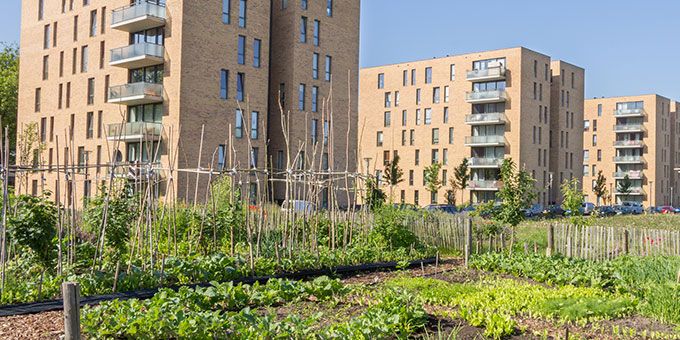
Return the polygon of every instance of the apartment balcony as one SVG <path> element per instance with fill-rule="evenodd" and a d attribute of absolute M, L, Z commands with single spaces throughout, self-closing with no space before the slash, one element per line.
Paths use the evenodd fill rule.
<path fill-rule="evenodd" d="M 617 133 L 641 133 L 646 131 L 646 130 L 642 124 L 620 124 L 614 126 L 614 132 Z"/>
<path fill-rule="evenodd" d="M 138 2 L 131 5 L 113 10 L 112 15 L 111 28 L 131 33 L 166 25 L 166 8 L 164 5 L 160 5 L 143 1 L 145 2 Z"/>
<path fill-rule="evenodd" d="M 474 157 L 469 159 L 469 168 L 473 169 L 484 168 L 500 168 L 504 161 L 504 158 L 482 158 Z"/>
<path fill-rule="evenodd" d="M 489 81 L 502 80 L 506 79 L 506 67 L 501 65 L 500 66 L 490 67 L 486 69 L 478 70 L 471 70 L 467 72 L 467 80 L 475 82 L 480 81 Z"/>
<path fill-rule="evenodd" d="M 639 109 L 625 109 L 615 110 L 614 112 L 614 116 L 618 118 L 640 117 L 644 117 L 645 113 L 645 110 L 641 108 L 637 108 Z"/>
<path fill-rule="evenodd" d="M 136 69 L 156 65 L 164 64 L 164 46 L 150 43 L 140 43 L 111 50 L 110 66 L 114 66 L 129 69 Z"/>
<path fill-rule="evenodd" d="M 471 125 L 487 125 L 506 124 L 507 119 L 504 113 L 485 113 L 483 114 L 471 114 L 466 116 L 466 124 Z"/>
<path fill-rule="evenodd" d="M 632 187 L 634 188 L 630 188 L 630 192 L 626 193 L 621 193 L 618 188 L 615 189 L 615 193 L 614 194 L 618 196 L 643 196 L 647 195 L 643 188 L 639 187 Z"/>
<path fill-rule="evenodd" d="M 473 104 L 478 104 L 500 102 L 505 102 L 507 99 L 507 94 L 505 90 L 489 90 L 491 91 L 468 92 L 466 95 L 466 102 Z"/>
<path fill-rule="evenodd" d="M 638 180 L 643 179 L 643 175 L 642 171 L 637 170 L 639 171 L 632 171 L 616 172 L 613 174 L 613 178 L 618 180 L 623 179 L 624 179 L 627 175 L 629 179 L 634 180 Z"/>
<path fill-rule="evenodd" d="M 111 103 L 131 106 L 134 105 L 139 105 L 157 103 L 163 102 L 163 85 L 161 84 L 139 82 L 141 83 L 135 83 L 116 86 L 109 88 L 109 97 L 108 102 Z"/>
<path fill-rule="evenodd" d="M 641 156 L 618 156 L 614 157 L 613 162 L 617 164 L 643 164 L 645 161 L 643 157 Z"/>
<path fill-rule="evenodd" d="M 643 148 L 645 145 L 643 140 L 619 140 L 614 142 L 614 147 L 618 149 L 626 149 Z"/>
<path fill-rule="evenodd" d="M 506 140 L 505 136 L 501 135 L 491 135 L 489 136 L 467 136 L 465 139 L 465 146 L 472 147 L 500 146 L 506 146 Z"/>
<path fill-rule="evenodd" d="M 161 123 L 145 122 L 129 122 L 131 123 L 117 124 L 110 124 L 108 127 L 108 141 L 115 141 L 132 142 L 141 141 L 149 142 L 152 141 L 158 141 L 161 139 L 163 127 Z"/>
<path fill-rule="evenodd" d="M 502 183 L 500 181 L 488 180 L 473 180 L 469 182 L 468 183 L 468 189 L 472 191 L 496 191 L 500 190 L 501 186 Z"/>

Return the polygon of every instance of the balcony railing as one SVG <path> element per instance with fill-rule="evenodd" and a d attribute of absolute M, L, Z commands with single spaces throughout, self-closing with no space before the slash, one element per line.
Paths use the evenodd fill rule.
<path fill-rule="evenodd" d="M 163 85 L 161 84 L 141 82 L 139 83 L 134 83 L 111 87 L 109 90 L 109 96 L 108 103 L 116 103 L 124 105 L 139 105 L 144 104 L 159 103 L 163 101 Z"/>
<path fill-rule="evenodd" d="M 505 136 L 501 135 L 492 135 L 488 136 L 467 136 L 465 139 L 465 145 L 470 146 L 503 146 L 506 144 L 506 140 Z"/>
<path fill-rule="evenodd" d="M 501 181 L 487 180 L 473 180 L 468 183 L 468 189 L 472 190 L 483 191 L 496 191 L 500 189 L 502 184 Z"/>
<path fill-rule="evenodd" d="M 482 158 L 474 157 L 469 159 L 469 166 L 472 168 L 500 168 L 504 161 L 504 158 Z"/>
<path fill-rule="evenodd" d="M 644 141 L 642 140 L 619 140 L 614 142 L 614 147 L 617 148 L 640 148 L 644 147 Z"/>
<path fill-rule="evenodd" d="M 498 66 L 492 67 L 486 69 L 476 70 L 471 70 L 467 72 L 467 78 L 469 81 L 494 80 L 498 80 L 505 79 L 506 74 L 506 70 L 505 66 Z"/>
<path fill-rule="evenodd" d="M 166 6 L 143 1 L 144 2 L 138 2 L 132 5 L 113 10 L 112 15 L 111 28 L 129 32 L 135 32 L 164 25 L 166 20 Z"/>
<path fill-rule="evenodd" d="M 500 102 L 504 102 L 507 97 L 506 90 L 490 90 L 488 91 L 478 91 L 468 92 L 466 95 L 466 101 L 470 103 L 483 103 Z"/>
<path fill-rule="evenodd" d="M 638 132 L 642 132 L 646 130 L 642 124 L 620 124 L 614 126 L 614 131 L 618 133 Z"/>
<path fill-rule="evenodd" d="M 133 69 L 162 64 L 164 61 L 164 46 L 150 43 L 140 43 L 131 45 L 111 50 L 111 54 L 110 65 Z"/>
<path fill-rule="evenodd" d="M 615 195 L 632 196 L 637 196 L 646 195 L 646 193 L 643 188 L 639 187 L 633 187 L 631 188 L 630 188 L 628 193 L 622 193 L 617 187 L 615 190 Z"/>
<path fill-rule="evenodd" d="M 639 171 L 630 171 L 616 172 L 613 174 L 613 178 L 616 179 L 622 179 L 628 176 L 628 178 L 633 180 L 642 179 L 643 176 L 641 171 L 637 170 Z"/>
<path fill-rule="evenodd" d="M 618 164 L 625 163 L 634 164 L 639 163 L 643 163 L 645 159 L 641 156 L 617 156 L 613 158 L 614 163 L 620 163 Z"/>
<path fill-rule="evenodd" d="M 636 108 L 634 109 L 619 109 L 614 111 L 614 116 L 617 117 L 640 117 L 645 115 L 645 110 L 642 108 Z"/>
<path fill-rule="evenodd" d="M 156 141 L 160 139 L 162 134 L 163 126 L 161 123 L 147 122 L 128 122 L 130 123 L 118 124 L 110 124 L 108 127 L 108 140 L 133 141 Z"/>
<path fill-rule="evenodd" d="M 506 122 L 506 117 L 504 113 L 485 113 L 483 114 L 471 114 L 466 116 L 466 123 L 470 125 L 476 125 L 497 124 L 501 124 Z"/>

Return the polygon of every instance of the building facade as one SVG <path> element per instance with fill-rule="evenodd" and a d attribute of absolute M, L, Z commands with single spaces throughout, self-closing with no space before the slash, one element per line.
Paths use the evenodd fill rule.
<path fill-rule="evenodd" d="M 677 153 L 679 128 L 677 122 L 678 103 L 667 98 L 655 94 L 651 95 L 587 99 L 585 105 L 583 167 L 586 195 L 591 202 L 602 204 L 619 204 L 626 201 L 639 202 L 646 206 L 660 206 L 678 202 L 679 195 L 675 190 L 679 184 L 677 175 L 674 171 L 680 160 Z M 594 190 L 600 171 L 605 179 L 607 195 L 598 198 Z"/>
<path fill-rule="evenodd" d="M 18 124 L 22 128 L 37 123 L 43 151 L 38 151 L 31 166 L 49 170 L 29 174 L 17 188 L 21 192 L 38 194 L 44 190 L 54 191 L 70 203 L 91 195 L 110 178 L 111 164 L 117 165 L 113 175 L 135 181 L 152 180 L 157 184 L 156 192 L 184 201 L 203 200 L 209 178 L 206 172 L 268 167 L 275 152 L 268 135 L 276 135 L 271 126 L 272 96 L 279 83 L 305 83 L 293 73 L 284 80 L 276 75 L 290 69 L 312 72 L 312 42 L 321 31 L 321 42 L 314 45 L 320 54 L 331 56 L 338 74 L 358 72 L 358 0 L 347 2 L 327 0 L 307 1 L 187 0 L 113 0 L 59 1 L 31 0 L 22 2 L 21 59 Z M 272 192 L 262 172 L 239 174 L 238 181 L 250 195 L 266 195 Z M 309 44 L 294 43 L 301 32 L 296 19 L 305 8 L 315 13 L 309 16 Z M 350 103 L 348 89 L 356 80 L 339 77 L 346 84 L 334 97 L 338 103 Z M 331 92 L 320 79 L 318 85 L 308 81 L 310 88 L 318 86 L 317 94 L 321 99 Z M 291 134 L 291 144 L 308 139 L 299 130 Z M 344 121 L 357 120 L 355 110 L 344 111 Z M 331 43 L 349 51 L 341 55 L 331 48 Z M 345 152 L 335 155 L 336 161 L 345 164 Z M 338 29 L 357 34 L 332 35 Z M 278 49 L 276 57 L 269 52 L 272 48 Z M 311 101 L 311 89 L 305 100 Z"/>
<path fill-rule="evenodd" d="M 582 164 L 578 155 L 581 151 L 580 132 L 576 126 L 583 118 L 584 70 L 522 47 L 519 47 L 362 69 L 360 73 L 359 136 L 360 171 L 382 177 L 386 166 L 397 154 L 400 160 L 399 165 L 404 173 L 404 181 L 389 189 L 393 200 L 420 205 L 446 202 L 445 191 L 449 189 L 455 168 L 465 159 L 469 161 L 470 175 L 467 188 L 456 195 L 457 203 L 477 203 L 494 200 L 502 184 L 499 180 L 500 167 L 505 158 L 512 158 L 519 167 L 530 172 L 536 180 L 537 202 L 548 205 L 553 197 L 558 200 L 559 194 L 550 192 L 560 187 L 554 174 L 562 174 L 562 178 L 580 178 Z M 445 185 L 438 193 L 427 192 L 424 171 L 433 163 L 440 163 L 442 167 L 441 180 Z M 560 130 L 572 136 L 569 144 L 556 145 Z M 564 106 L 560 100 L 552 97 L 564 93 Z M 554 154 L 559 150 L 566 162 Z M 559 72 L 554 72 L 553 67 L 560 67 Z"/>

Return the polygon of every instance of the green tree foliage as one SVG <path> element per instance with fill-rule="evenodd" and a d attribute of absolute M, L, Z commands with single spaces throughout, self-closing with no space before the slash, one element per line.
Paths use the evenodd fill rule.
<path fill-rule="evenodd" d="M 371 211 L 375 211 L 384 205 L 385 201 L 385 193 L 378 187 L 377 179 L 371 176 L 365 182 L 366 189 L 364 195 L 364 203 L 367 208 Z"/>
<path fill-rule="evenodd" d="M 494 215 L 493 219 L 500 223 L 515 227 L 524 220 L 525 216 L 523 210 L 529 207 L 536 197 L 536 194 L 534 185 L 535 181 L 527 171 L 523 170 L 518 170 L 515 163 L 512 159 L 506 159 L 503 163 L 500 171 L 502 186 L 497 195 L 501 202 L 499 209 Z"/>
<path fill-rule="evenodd" d="M 629 176 L 627 174 L 622 180 L 618 182 L 617 186 L 617 190 L 622 196 L 627 197 L 632 191 L 632 182 Z"/>
<path fill-rule="evenodd" d="M 459 190 L 461 191 L 461 204 L 464 204 L 464 191 L 467 187 L 470 176 L 469 161 L 467 158 L 464 158 L 461 163 L 454 170 L 454 178 L 451 179 L 450 184 L 453 189 L 454 193 Z"/>
<path fill-rule="evenodd" d="M 384 176 L 385 180 L 390 187 L 390 199 L 392 199 L 392 194 L 394 187 L 403 182 L 404 181 L 403 176 L 403 170 L 399 166 L 400 157 L 397 155 L 395 155 L 393 160 L 387 164 L 385 168 L 385 172 Z"/>
<path fill-rule="evenodd" d="M 46 197 L 38 197 L 21 195 L 16 198 L 16 213 L 9 221 L 9 227 L 14 243 L 20 246 L 26 247 L 31 250 L 39 263 L 45 271 L 52 269 L 54 260 L 56 256 L 55 238 L 57 234 L 57 209 L 53 202 Z"/>
<path fill-rule="evenodd" d="M 607 180 L 605 176 L 603 174 L 603 170 L 599 170 L 595 185 L 593 189 L 593 191 L 597 199 L 597 205 L 600 205 L 602 198 L 606 198 L 609 194 L 606 186 L 607 184 Z"/>
<path fill-rule="evenodd" d="M 212 183 L 212 194 L 211 198 L 212 210 L 212 223 L 211 228 L 207 228 L 202 238 L 203 242 L 221 240 L 225 242 L 222 246 L 226 249 L 228 244 L 235 243 L 246 238 L 245 217 L 245 207 L 241 198 L 241 194 L 239 190 L 232 191 L 231 184 L 231 179 L 228 177 L 223 177 Z M 213 244 L 216 242 L 207 242 L 207 244 Z"/>
<path fill-rule="evenodd" d="M 568 213 L 572 224 L 579 226 L 585 225 L 585 220 L 581 211 L 582 206 L 585 201 L 585 197 L 583 193 L 579 188 L 579 183 L 577 179 L 565 180 L 561 187 L 561 190 L 563 194 L 563 207 Z"/>
<path fill-rule="evenodd" d="M 106 208 L 106 224 L 104 228 L 104 237 L 105 253 L 110 259 L 121 260 L 126 256 L 128 242 L 130 237 L 129 232 L 137 222 L 138 214 L 138 202 L 135 196 L 131 194 L 129 190 L 123 190 L 108 193 L 106 188 L 102 187 L 97 196 L 89 199 L 83 214 L 84 225 L 87 231 L 100 237 L 104 220 L 105 210 Z M 108 204 L 106 201 L 108 195 Z"/>
<path fill-rule="evenodd" d="M 4 127 L 9 127 L 10 150 L 14 150 L 16 143 L 17 124 L 16 122 L 18 94 L 19 55 L 17 46 L 12 44 L 0 44 L 1 49 L 0 54 L 0 116 L 4 134 Z"/>
<path fill-rule="evenodd" d="M 436 162 L 429 166 L 424 169 L 425 184 L 427 189 L 430 193 L 435 194 L 441 189 L 442 185 L 440 174 L 441 168 L 443 164 Z"/>

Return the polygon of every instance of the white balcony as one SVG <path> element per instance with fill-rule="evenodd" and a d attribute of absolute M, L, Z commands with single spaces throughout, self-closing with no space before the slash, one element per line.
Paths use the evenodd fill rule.
<path fill-rule="evenodd" d="M 501 135 L 491 135 L 489 136 L 467 136 L 465 139 L 465 146 L 472 147 L 498 146 L 506 146 L 506 140 L 505 136 Z"/>
<path fill-rule="evenodd" d="M 163 64 L 164 62 L 164 46 L 150 43 L 140 43 L 111 50 L 110 65 L 130 69 L 136 69 L 149 66 Z"/>
<path fill-rule="evenodd" d="M 619 124 L 614 126 L 614 131 L 617 133 L 640 133 L 645 131 L 644 125 L 640 124 Z"/>
<path fill-rule="evenodd" d="M 468 189 L 474 191 L 496 191 L 500 190 L 501 186 L 502 183 L 500 181 L 488 180 L 473 180 L 469 182 L 468 183 Z"/>
<path fill-rule="evenodd" d="M 645 110 L 641 108 L 637 108 L 639 109 L 623 109 L 615 110 L 614 112 L 614 116 L 619 118 L 636 117 L 643 117 L 645 114 Z"/>
<path fill-rule="evenodd" d="M 507 99 L 507 94 L 505 90 L 490 90 L 488 91 L 475 91 L 466 93 L 466 102 L 473 104 L 478 104 L 500 102 L 505 102 Z"/>
<path fill-rule="evenodd" d="M 163 102 L 163 85 L 161 84 L 139 82 L 141 83 L 135 83 L 116 86 L 109 88 L 109 97 L 108 102 L 117 104 L 133 106 L 134 105 L 139 105 L 157 103 Z"/>
<path fill-rule="evenodd" d="M 643 178 L 643 174 L 642 171 L 638 170 L 636 171 L 630 171 L 616 172 L 613 174 L 613 178 L 618 180 L 623 179 L 624 179 L 627 175 L 629 179 L 634 180 L 639 180 Z"/>
<path fill-rule="evenodd" d="M 506 70 L 505 66 L 500 65 L 500 66 L 491 67 L 486 69 L 476 70 L 471 70 L 467 72 L 467 81 L 489 81 L 502 80 L 506 79 Z"/>
<path fill-rule="evenodd" d="M 485 113 L 483 114 L 471 114 L 466 116 L 466 124 L 471 125 L 487 125 L 506 124 L 507 119 L 504 113 Z"/>
<path fill-rule="evenodd" d="M 620 140 L 614 142 L 614 147 L 618 149 L 626 149 L 643 148 L 645 145 L 643 140 Z"/>
<path fill-rule="evenodd" d="M 161 123 L 145 122 L 129 122 L 131 123 L 117 124 L 110 124 L 108 127 L 108 140 L 113 141 L 121 141 L 128 142 L 145 141 L 143 142 L 157 141 L 161 139 L 162 131 L 163 127 Z"/>
<path fill-rule="evenodd" d="M 132 33 L 165 25 L 166 21 L 166 8 L 164 5 L 160 5 L 147 2 L 138 2 L 131 5 L 113 10 L 112 15 L 111 28 Z"/>
<path fill-rule="evenodd" d="M 474 157 L 469 159 L 469 168 L 475 169 L 482 168 L 500 168 L 504 161 L 504 158 L 482 158 Z"/>
<path fill-rule="evenodd" d="M 619 188 L 616 188 L 614 194 L 618 196 L 643 196 L 647 195 L 643 188 L 639 187 L 632 187 L 628 193 L 623 193 L 619 191 Z"/>
<path fill-rule="evenodd" d="M 643 164 L 645 159 L 641 156 L 618 156 L 614 157 L 613 162 L 617 164 Z"/>

